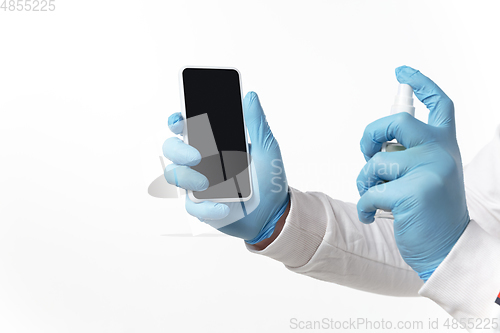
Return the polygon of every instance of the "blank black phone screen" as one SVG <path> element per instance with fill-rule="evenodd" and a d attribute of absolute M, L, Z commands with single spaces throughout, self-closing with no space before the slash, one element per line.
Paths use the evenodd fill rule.
<path fill-rule="evenodd" d="M 184 97 L 187 125 L 188 143 L 199 151 L 202 157 L 201 162 L 191 168 L 203 174 L 208 178 L 209 186 L 206 191 L 193 191 L 193 195 L 199 199 L 220 199 L 225 198 L 237 201 L 250 196 L 251 190 L 249 164 L 250 159 L 247 149 L 239 73 L 233 69 L 185 68 L 182 73 Z"/>

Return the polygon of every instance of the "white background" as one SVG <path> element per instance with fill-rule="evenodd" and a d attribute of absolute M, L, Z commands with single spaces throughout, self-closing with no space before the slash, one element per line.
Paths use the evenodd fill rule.
<path fill-rule="evenodd" d="M 418 69 L 438 83 L 455 102 L 459 144 L 466 164 L 491 137 L 500 119 L 498 99 L 500 66 L 498 2 L 382 1 L 96 1 L 55 0 L 55 12 L 0 12 L 0 332 L 288 332 L 291 318 L 306 320 L 365 318 L 369 320 L 444 320 L 450 317 L 429 299 L 386 297 L 357 291 L 292 273 L 279 262 L 247 252 L 241 240 L 222 236 L 188 237 L 198 222 L 186 218 L 182 199 L 157 199 L 147 195 L 148 184 L 162 173 L 158 158 L 163 140 L 170 136 L 166 118 L 179 110 L 178 70 L 182 65 L 235 66 L 242 72 L 244 91 L 257 91 L 272 129 L 280 144 L 290 185 L 303 191 L 322 191 L 334 198 L 354 202 L 359 200 L 354 180 L 364 163 L 358 144 L 366 124 L 388 113 L 396 90 L 395 67 L 405 64 Z M 417 117 L 425 121 L 428 111 L 417 101 Z"/>

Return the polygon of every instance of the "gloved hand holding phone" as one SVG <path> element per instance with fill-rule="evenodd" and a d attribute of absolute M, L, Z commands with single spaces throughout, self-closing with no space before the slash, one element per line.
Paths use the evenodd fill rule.
<path fill-rule="evenodd" d="M 456 134 L 453 102 L 435 83 L 417 70 L 406 66 L 396 68 L 396 75 L 399 82 L 408 84 L 412 87 L 417 98 L 426 105 L 430 112 L 427 125 L 404 112 L 385 117 L 375 121 L 366 127 L 360 145 L 367 162 L 357 179 L 358 189 L 361 197 L 357 205 L 359 218 L 363 223 L 373 223 L 376 209 L 392 211 L 394 218 L 394 232 L 397 245 L 404 260 L 426 281 L 449 253 L 467 226 L 470 220 L 466 204 L 462 164 Z M 394 139 L 405 146 L 407 150 L 394 152 L 380 152 L 383 143 Z"/>
<path fill-rule="evenodd" d="M 188 213 L 226 234 L 244 239 L 250 244 L 255 244 L 269 237 L 273 233 L 276 222 L 282 216 L 289 204 L 289 198 L 288 185 L 278 142 L 274 137 L 268 124 L 257 94 L 250 91 L 245 97 L 243 103 L 243 110 L 245 121 L 251 141 L 250 150 L 252 174 L 252 187 L 254 192 L 251 199 L 243 203 L 239 202 L 220 203 L 207 200 L 199 203 L 192 202 L 186 194 L 186 209 Z M 171 137 L 164 142 L 163 147 L 164 155 L 174 163 L 167 166 L 165 170 L 165 175 L 167 182 L 187 190 L 202 191 L 208 187 L 208 179 L 202 174 L 190 168 L 200 162 L 201 156 L 197 149 L 185 143 L 177 137 Z M 174 113 L 169 117 L 168 124 L 173 133 L 183 135 L 183 121 L 181 113 Z M 247 208 L 248 214 L 242 217 L 238 215 L 243 205 Z"/>

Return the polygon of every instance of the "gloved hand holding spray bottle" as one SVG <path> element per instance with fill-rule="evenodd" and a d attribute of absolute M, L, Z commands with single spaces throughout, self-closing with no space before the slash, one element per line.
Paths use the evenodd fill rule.
<path fill-rule="evenodd" d="M 375 213 L 379 209 L 392 212 L 394 219 L 394 234 L 397 246 L 405 262 L 417 272 L 422 280 L 427 281 L 452 249 L 466 228 L 470 220 L 466 202 L 462 163 L 456 136 L 454 103 L 434 82 L 417 70 L 406 66 L 402 66 L 396 69 L 396 77 L 401 84 L 391 115 L 377 120 L 367 126 L 361 139 L 360 146 L 367 163 L 356 180 L 361 197 L 357 205 L 359 221 L 368 224 L 374 222 Z M 429 110 L 428 125 L 413 117 L 414 112 L 410 87 L 418 98 Z M 395 139 L 403 146 L 387 142 Z M 384 145 L 386 151 L 381 151 Z"/>

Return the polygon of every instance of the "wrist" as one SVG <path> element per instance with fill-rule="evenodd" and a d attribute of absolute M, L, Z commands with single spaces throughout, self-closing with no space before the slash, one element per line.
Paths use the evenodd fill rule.
<path fill-rule="evenodd" d="M 421 272 L 417 272 L 419 276 L 424 282 L 425 283 L 431 276 L 434 272 L 441 264 L 444 260 L 449 254 L 460 238 L 463 234 L 470 222 L 470 219 L 467 213 L 467 221 L 464 225 L 463 229 L 462 230 L 454 242 L 449 247 L 448 251 L 443 254 L 441 259 L 437 262 L 437 264 L 434 268 Z"/>
<path fill-rule="evenodd" d="M 267 223 L 263 228 L 259 234 L 252 240 L 245 240 L 249 248 L 258 251 L 260 251 L 264 249 L 276 239 L 281 232 L 283 228 L 291 206 L 290 196 L 288 193 L 287 198 L 285 203 L 280 210 L 275 218 Z"/>
<path fill-rule="evenodd" d="M 432 269 L 419 273 L 421 272 L 417 272 L 420 278 L 421 279 L 425 282 L 423 283 L 427 282 L 427 281 L 434 272 L 437 267 Z"/>

